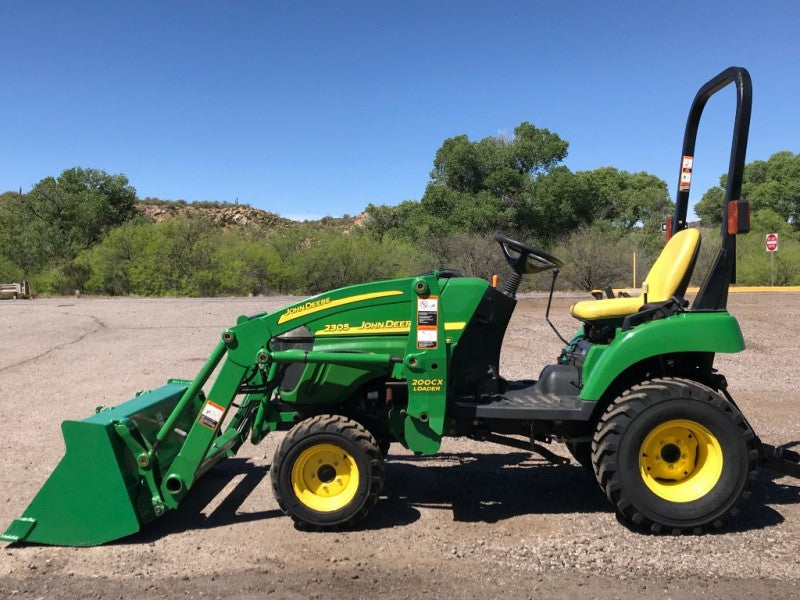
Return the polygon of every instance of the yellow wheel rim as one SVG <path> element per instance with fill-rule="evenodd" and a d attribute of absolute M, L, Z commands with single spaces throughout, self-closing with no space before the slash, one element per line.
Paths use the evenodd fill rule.
<path fill-rule="evenodd" d="M 355 497 L 359 484 L 359 470 L 353 457 L 339 446 L 326 444 L 316 444 L 304 450 L 293 464 L 291 475 L 291 481 L 295 495 L 306 507 L 321 512 L 332 512 L 347 506 Z"/>
<path fill-rule="evenodd" d="M 670 420 L 659 425 L 650 432 L 642 443 L 639 454 L 639 464 L 641 476 L 649 489 L 660 498 L 671 502 L 682 503 L 694 501 L 702 497 L 712 490 L 721 476 L 723 465 L 723 457 L 721 445 L 715 436 L 704 426 L 696 422 L 688 420 Z"/>

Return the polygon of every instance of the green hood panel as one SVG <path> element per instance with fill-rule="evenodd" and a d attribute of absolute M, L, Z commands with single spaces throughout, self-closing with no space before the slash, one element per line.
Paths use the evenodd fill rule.
<path fill-rule="evenodd" d="M 618 331 L 612 344 L 594 346 L 587 356 L 583 366 L 583 386 L 580 396 L 582 400 L 598 401 L 608 387 L 625 369 L 645 359 L 659 355 L 690 352 L 735 353 L 744 350 L 745 346 L 741 330 L 737 320 L 727 312 L 685 312 L 666 318 L 645 323 L 625 332 Z"/>

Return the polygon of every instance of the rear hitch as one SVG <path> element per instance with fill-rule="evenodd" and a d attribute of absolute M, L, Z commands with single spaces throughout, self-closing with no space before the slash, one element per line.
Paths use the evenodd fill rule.
<path fill-rule="evenodd" d="M 795 446 L 799 442 L 792 442 L 781 446 L 774 446 L 764 443 L 760 443 L 759 447 L 760 461 L 761 466 L 773 472 L 797 478 L 800 478 L 800 453 L 790 449 L 789 446 Z"/>

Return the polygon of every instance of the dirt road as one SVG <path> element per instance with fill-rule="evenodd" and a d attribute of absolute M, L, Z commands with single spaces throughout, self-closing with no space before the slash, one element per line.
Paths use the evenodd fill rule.
<path fill-rule="evenodd" d="M 653 536 L 631 531 L 618 521 L 594 480 L 578 466 L 554 466 L 524 452 L 462 439 L 445 441 L 441 455 L 415 458 L 395 444 L 390 452 L 385 493 L 362 530 L 323 534 L 299 532 L 279 511 L 268 484 L 268 471 L 279 434 L 216 467 L 187 497 L 183 506 L 130 538 L 98 548 L 7 547 L 0 550 L 0 598 L 321 598 L 326 597 L 419 598 L 502 597 L 512 599 L 546 595 L 555 598 L 800 597 L 800 482 L 761 476 L 740 520 L 717 535 L 675 537 Z M 97 404 L 114 405 L 129 399 L 136 390 L 158 387 L 170 377 L 193 377 L 223 330 L 239 316 L 286 305 L 287 298 L 249 299 L 69 299 L 1 302 L 0 313 L 0 528 L 21 513 L 64 453 L 59 422 L 89 416 Z M 797 387 L 800 294 L 740 294 L 731 297 L 731 312 L 739 317 L 749 348 L 744 354 L 720 357 L 716 366 L 729 378 L 731 391 L 764 441 L 779 443 L 800 438 L 800 391 Z M 522 300 L 512 322 L 503 355 L 502 372 L 509 378 L 533 377 L 557 355 L 561 345 L 543 321 L 544 300 Z M 557 325 L 567 335 L 577 326 L 566 312 L 571 300 L 556 300 L 553 311 Z"/>

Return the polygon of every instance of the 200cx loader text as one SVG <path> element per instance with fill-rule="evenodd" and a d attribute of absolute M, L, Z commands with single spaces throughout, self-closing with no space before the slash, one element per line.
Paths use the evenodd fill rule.
<path fill-rule="evenodd" d="M 747 70 L 733 67 L 701 86 L 690 110 L 681 158 L 681 178 L 668 242 L 646 278 L 641 296 L 578 301 L 570 310 L 581 324 L 554 364 L 544 366 L 537 380 L 507 381 L 499 373 L 500 349 L 523 275 L 550 270 L 554 279 L 562 262 L 547 253 L 499 234 L 495 237 L 512 270 L 503 288 L 447 270 L 416 277 L 358 285 L 315 296 L 276 312 L 241 317 L 223 336 L 194 381 L 178 380 L 83 420 L 62 423 L 67 453 L 23 515 L 10 525 L 2 540 L 91 546 L 132 534 L 179 503 L 207 470 L 236 452 L 247 439 L 256 444 L 272 431 L 286 431 L 271 465 L 271 483 L 280 506 L 299 526 L 322 529 L 350 526 L 364 518 L 380 496 L 385 477 L 384 458 L 392 441 L 420 454 L 436 454 L 443 436 L 466 436 L 548 454 L 539 442 L 563 441 L 578 461 L 590 468 L 616 511 L 636 526 L 655 532 L 697 532 L 718 527 L 736 514 L 759 465 L 799 477 L 798 455 L 762 443 L 729 394 L 725 378 L 714 369 L 715 354 L 741 352 L 745 345 L 737 320 L 726 311 L 728 288 L 735 275 L 736 236 L 749 230 L 749 206 L 740 194 L 751 107 L 751 85 Z M 722 242 L 715 261 L 690 308 L 684 296 L 700 247 L 700 234 L 686 223 L 696 133 L 703 108 L 710 96 L 732 82 L 737 90 L 737 106 L 722 223 Z M 215 371 L 207 396 L 202 389 Z"/>

